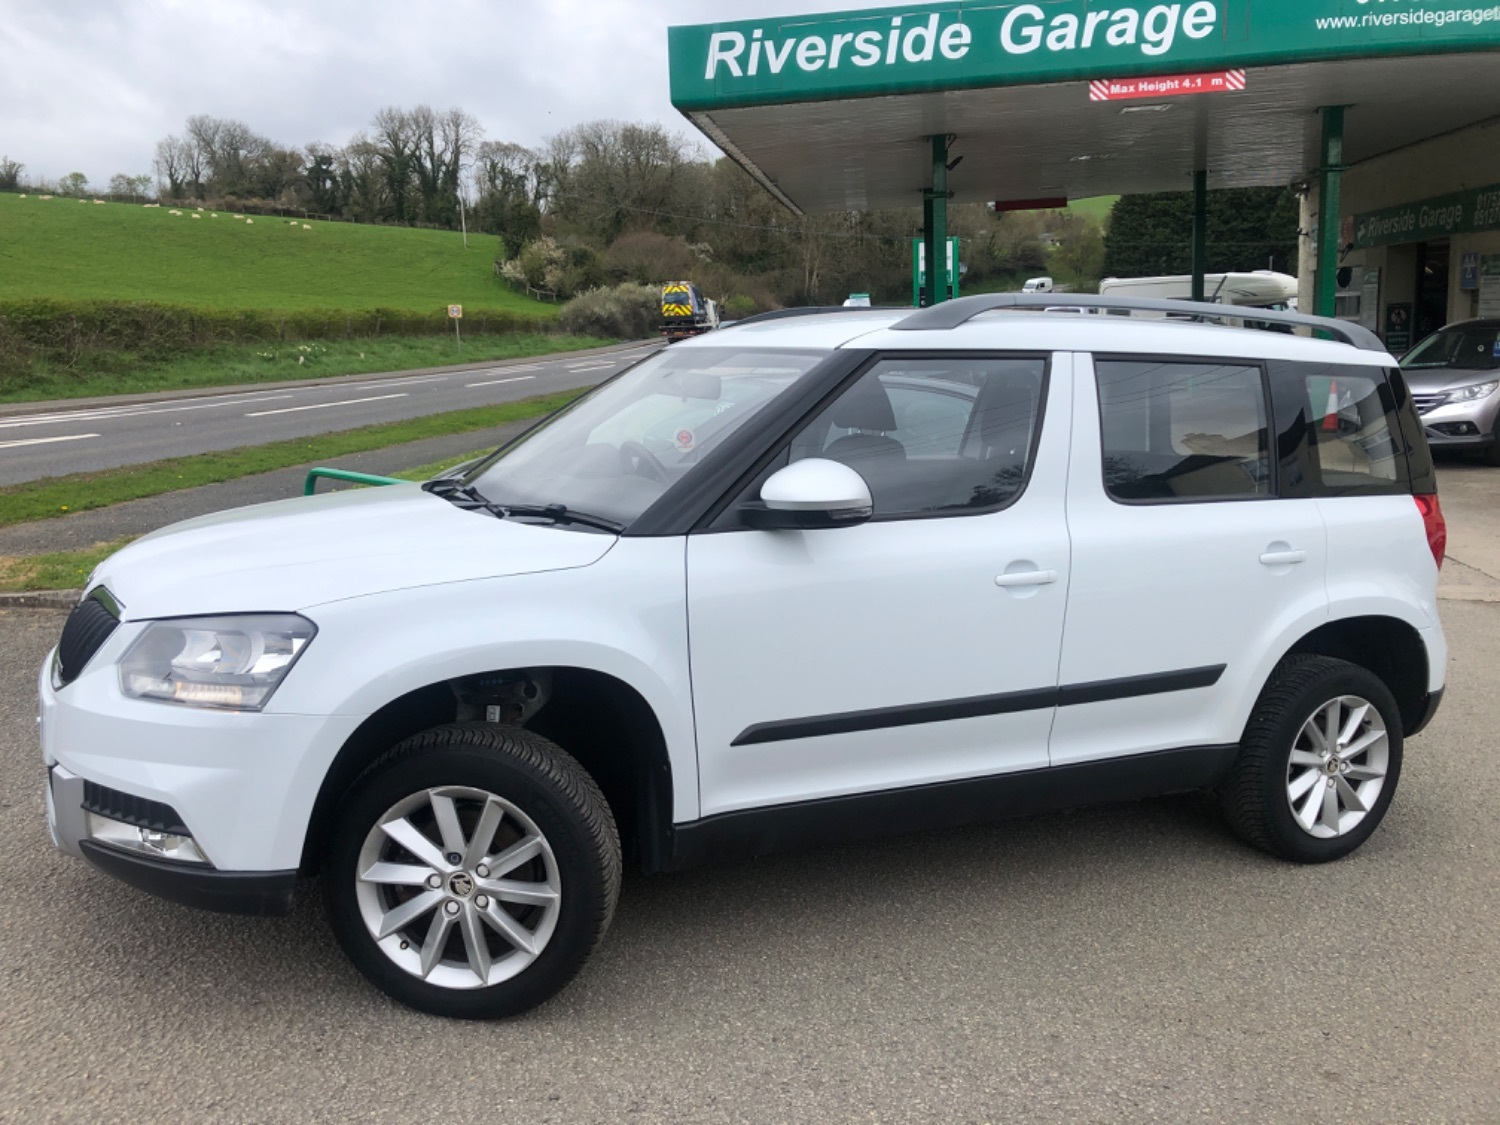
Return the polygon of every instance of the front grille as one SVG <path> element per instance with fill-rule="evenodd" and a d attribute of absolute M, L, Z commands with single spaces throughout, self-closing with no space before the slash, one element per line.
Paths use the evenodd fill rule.
<path fill-rule="evenodd" d="M 99 598 L 90 596 L 74 608 L 67 620 L 58 646 L 58 677 L 61 684 L 68 684 L 74 681 L 119 625 L 119 618 Z"/>
<path fill-rule="evenodd" d="M 1444 403 L 1448 396 L 1444 391 L 1437 393 L 1413 393 L 1413 400 L 1419 413 L 1426 413 L 1436 408 Z"/>
<path fill-rule="evenodd" d="M 168 805 L 117 791 L 85 779 L 82 808 L 97 815 L 138 827 L 180 836 L 191 836 L 177 811 Z"/>

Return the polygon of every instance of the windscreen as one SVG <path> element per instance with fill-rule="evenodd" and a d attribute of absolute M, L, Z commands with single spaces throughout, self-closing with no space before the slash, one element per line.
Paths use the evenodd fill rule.
<path fill-rule="evenodd" d="M 683 348 L 664 351 L 596 390 L 512 446 L 477 466 L 466 479 L 490 502 L 501 505 L 555 505 L 628 524 L 773 399 L 832 353 L 825 351 L 792 351 L 725 348 Z"/>
<path fill-rule="evenodd" d="M 1470 326 L 1443 329 L 1424 340 L 1401 360 L 1401 367 L 1407 370 L 1439 368 L 1450 368 L 1460 370 L 1500 370 L 1500 326 Z"/>

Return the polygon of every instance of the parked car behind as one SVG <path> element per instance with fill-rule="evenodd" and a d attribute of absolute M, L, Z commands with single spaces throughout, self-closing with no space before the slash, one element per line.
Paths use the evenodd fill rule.
<path fill-rule="evenodd" d="M 1489 465 L 1500 466 L 1500 393 L 1500 319 L 1481 319 L 1451 324 L 1426 338 L 1400 360 L 1431 447 L 1481 452 Z"/>

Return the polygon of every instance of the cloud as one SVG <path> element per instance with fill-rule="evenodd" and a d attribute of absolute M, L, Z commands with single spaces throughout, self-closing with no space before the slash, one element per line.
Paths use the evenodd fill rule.
<path fill-rule="evenodd" d="M 671 23 L 740 19 L 872 6 L 835 0 L 719 0 L 710 11 L 653 0 L 305 0 L 46 0 L 0 0 L 0 152 L 26 164 L 27 175 L 53 178 L 78 169 L 99 185 L 116 172 L 149 172 L 155 143 L 196 113 L 239 119 L 281 144 L 344 143 L 384 105 L 462 107 L 479 118 L 490 138 L 532 145 L 573 124 L 603 118 L 662 122 L 676 131 L 691 128 L 669 105 L 665 28 Z"/>

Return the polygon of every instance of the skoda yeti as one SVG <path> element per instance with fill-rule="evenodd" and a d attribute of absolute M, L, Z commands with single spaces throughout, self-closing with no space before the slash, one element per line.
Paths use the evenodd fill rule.
<path fill-rule="evenodd" d="M 574 976 L 606 933 L 626 861 L 649 872 L 824 841 L 922 829 L 1094 802 L 1206 789 L 1247 843 L 1295 863 L 1345 857 L 1375 832 L 1398 787 L 1405 741 L 1429 722 L 1443 691 L 1446 651 L 1435 599 L 1445 533 L 1423 430 L 1396 362 L 1358 326 L 1268 312 L 1279 332 L 1207 323 L 1220 308 L 1072 298 L 973 297 L 913 313 L 862 309 L 753 319 L 650 356 L 483 460 L 427 483 L 339 492 L 197 518 L 138 540 L 99 567 L 39 679 L 48 812 L 57 847 L 128 883 L 185 904 L 251 914 L 286 911 L 301 877 L 319 876 L 334 931 L 353 962 L 380 990 L 425 1011 L 467 1018 L 512 1015 L 546 1000 Z"/>

